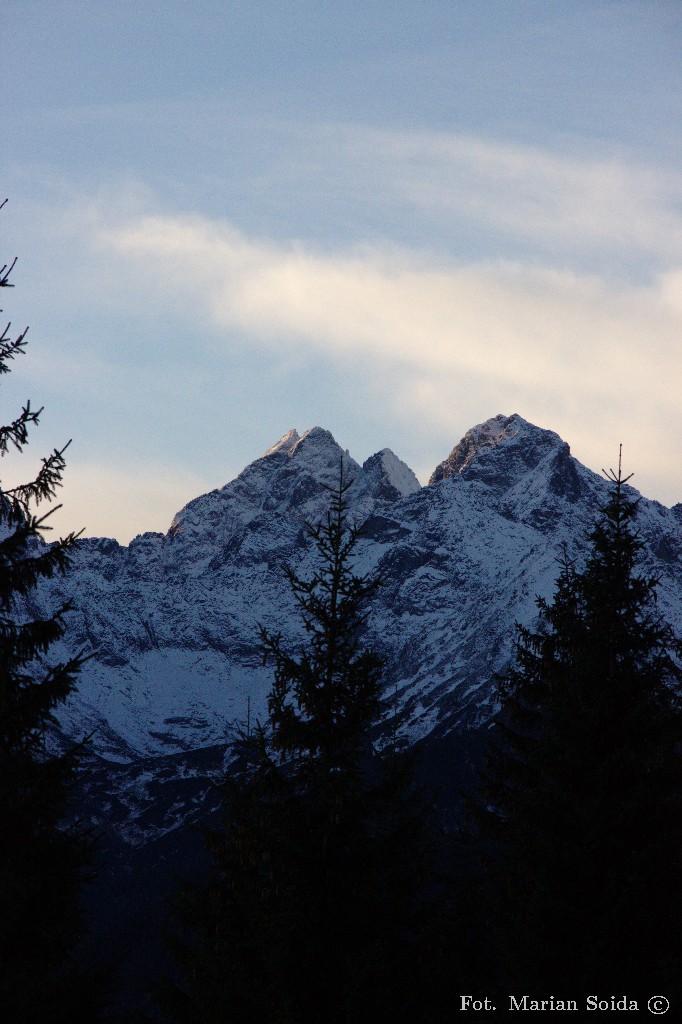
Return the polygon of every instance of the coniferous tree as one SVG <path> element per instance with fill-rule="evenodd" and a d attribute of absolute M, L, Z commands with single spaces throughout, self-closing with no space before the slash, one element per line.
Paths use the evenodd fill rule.
<path fill-rule="evenodd" d="M 177 1019 L 189 1021 L 290 1022 L 297 1024 L 416 1020 L 427 1000 L 424 983 L 430 949 L 422 889 L 429 841 L 424 806 L 414 790 L 410 760 L 393 744 L 379 754 L 372 743 L 375 727 L 386 717 L 380 694 L 382 659 L 361 644 L 361 630 L 378 581 L 353 574 L 351 561 L 358 534 L 346 521 L 346 493 L 351 484 L 343 480 L 343 467 L 325 522 L 309 530 L 318 555 L 317 571 L 307 581 L 288 569 L 287 577 L 308 638 L 301 653 L 289 653 L 280 634 L 260 629 L 265 658 L 274 662 L 275 678 L 268 704 L 268 720 L 235 745 L 236 765 L 226 780 L 223 825 L 208 837 L 214 865 L 207 886 L 195 888 L 183 901 L 184 941 L 176 942 L 176 955 L 185 975 L 185 983 L 168 1003 Z"/>
<path fill-rule="evenodd" d="M 483 879 L 484 936 L 490 943 L 489 971 L 495 971 L 502 986 L 557 993 L 670 991 L 680 973 L 679 918 L 682 885 L 679 840 L 682 823 L 680 790 L 680 643 L 656 612 L 656 580 L 637 568 L 642 545 L 635 528 L 637 503 L 619 470 L 610 474 L 612 491 L 590 534 L 591 549 L 582 572 L 564 558 L 553 602 L 539 600 L 540 628 L 518 628 L 516 665 L 500 683 L 501 710 L 496 720 L 483 790 L 475 813 L 486 872 Z"/>
<path fill-rule="evenodd" d="M 76 951 L 82 933 L 79 897 L 89 860 L 90 838 L 80 830 L 62 824 L 78 760 L 78 750 L 52 756 L 46 751 L 46 729 L 53 721 L 54 709 L 70 695 L 84 658 L 80 654 L 61 664 L 50 663 L 46 657 L 51 646 L 64 635 L 69 605 L 63 605 L 43 619 L 30 615 L 27 601 L 42 581 L 66 570 L 76 537 L 72 534 L 48 546 L 42 540 L 51 513 L 35 514 L 37 506 L 54 498 L 63 477 L 65 448 L 44 458 L 37 476 L 26 484 L 0 488 L 0 1004 L 4 1019 L 19 1024 L 96 1020 L 94 989 L 77 962 Z M 28 442 L 30 428 L 38 424 L 40 414 L 28 402 L 12 422 L 0 428 L 0 456 L 23 451 Z M 0 337 L 0 374 L 9 372 L 11 361 L 25 350 L 26 330 L 12 339 L 9 323 Z M 0 288 L 12 287 L 9 278 L 16 261 L 0 270 Z"/>

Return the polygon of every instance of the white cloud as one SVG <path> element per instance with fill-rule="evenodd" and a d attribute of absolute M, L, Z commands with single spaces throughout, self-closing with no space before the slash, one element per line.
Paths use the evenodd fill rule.
<path fill-rule="evenodd" d="M 107 233 L 108 241 L 128 260 L 137 259 L 139 270 L 158 287 L 182 288 L 191 301 L 206 306 L 216 325 L 248 331 L 276 352 L 289 346 L 320 349 L 341 359 L 377 359 L 425 373 L 461 372 L 513 386 L 582 391 L 607 397 L 615 386 L 636 393 L 656 381 L 658 400 L 678 401 L 671 371 L 679 369 L 678 339 L 682 314 L 675 301 L 677 279 L 672 273 L 648 288 L 621 288 L 598 278 L 509 263 L 487 263 L 469 266 L 431 267 L 405 254 L 371 252 L 335 258 L 315 255 L 299 246 L 286 248 L 250 241 L 230 227 L 196 219 L 156 217 Z"/>
<path fill-rule="evenodd" d="M 544 245 L 558 243 L 578 251 L 594 244 L 619 249 L 631 245 L 647 253 L 669 251 L 682 255 L 682 219 L 678 210 L 682 193 L 682 174 L 634 164 L 619 157 L 552 152 L 538 147 L 489 141 L 461 135 L 426 133 L 367 133 L 367 143 L 382 159 L 382 171 L 408 201 L 446 213 L 472 218 L 502 232 L 511 232 L 518 238 L 529 238 Z"/>
<path fill-rule="evenodd" d="M 248 202 L 260 203 L 268 212 L 274 235 L 288 218 L 300 224 L 300 213 L 323 220 L 327 232 L 359 238 L 380 232 L 389 238 L 405 224 L 440 243 L 449 236 L 454 251 L 485 233 L 487 249 L 522 243 L 601 263 L 618 253 L 619 259 L 682 258 L 682 175 L 677 168 L 646 161 L 597 138 L 561 138 L 554 148 L 450 132 L 381 130 L 354 124 L 284 124 L 275 121 L 257 126 L 245 121 L 238 130 L 258 149 L 262 135 L 272 140 L 257 166 L 249 166 L 250 178 L 239 194 L 240 215 Z M 230 170 L 212 186 L 224 191 L 227 203 L 233 195 L 235 153 L 227 152 L 222 157 Z M 318 225 L 309 223 L 311 234 Z"/>
<path fill-rule="evenodd" d="M 604 460 L 604 439 L 627 436 L 634 459 L 645 461 L 650 472 L 677 478 L 676 445 L 665 446 L 679 429 L 679 384 L 682 369 L 679 342 L 682 320 L 678 272 L 670 272 L 648 286 L 634 289 L 597 277 L 505 262 L 442 266 L 429 265 L 419 254 L 374 249 L 335 257 L 319 255 L 300 245 L 278 246 L 248 239 L 228 225 L 186 217 L 149 217 L 107 232 L 107 244 L 135 265 L 154 289 L 183 289 L 188 302 L 202 308 L 231 341 L 235 327 L 283 358 L 292 350 L 323 353 L 343 366 L 363 367 L 367 391 L 379 394 L 383 377 L 392 380 L 393 415 L 431 422 L 461 421 L 462 407 L 481 408 L 484 418 L 499 411 L 517 411 L 563 433 L 591 465 Z"/>

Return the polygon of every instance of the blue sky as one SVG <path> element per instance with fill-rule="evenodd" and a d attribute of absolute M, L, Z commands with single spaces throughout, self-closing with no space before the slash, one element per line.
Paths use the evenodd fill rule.
<path fill-rule="evenodd" d="M 164 530 L 186 500 L 227 482 L 291 427 L 326 426 L 358 461 L 388 445 L 423 481 L 469 427 L 498 413 L 517 413 L 562 435 L 576 456 L 594 469 L 615 463 L 619 442 L 641 491 L 669 505 L 681 500 L 682 144 L 682 4 L 652 0 L 450 0 L 446 2 L 236 2 L 4 0 L 0 49 L 3 71 L 2 190 L 11 199 L 0 215 L 1 262 L 18 255 L 13 291 L 3 294 L 4 315 L 18 328 L 31 324 L 29 352 L 2 386 L 5 418 L 27 397 L 45 406 L 44 420 L 24 458 L 5 467 L 4 481 L 33 468 L 47 450 L 73 436 L 59 526 L 127 540 L 146 529 Z"/>

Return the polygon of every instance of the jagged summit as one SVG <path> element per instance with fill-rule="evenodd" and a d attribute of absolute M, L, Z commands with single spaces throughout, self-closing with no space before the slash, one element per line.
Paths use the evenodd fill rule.
<path fill-rule="evenodd" d="M 448 457 L 435 468 L 428 485 L 433 485 L 456 474 L 461 475 L 465 479 L 477 479 L 486 483 L 506 487 L 512 486 L 519 478 L 536 467 L 550 455 L 562 451 L 566 457 L 570 454 L 569 446 L 555 433 L 532 424 L 518 414 L 508 416 L 498 415 L 470 429 L 454 448 Z"/>
<path fill-rule="evenodd" d="M 303 453 L 319 456 L 330 457 L 337 461 L 343 453 L 342 449 L 330 431 L 318 426 L 314 426 L 303 433 L 291 450 L 291 456 Z"/>
<path fill-rule="evenodd" d="M 331 457 L 337 462 L 343 452 L 331 432 L 319 426 L 313 426 L 300 435 L 295 428 L 291 429 L 269 448 L 252 465 L 279 453 L 283 453 L 291 458 L 304 454 L 308 456 L 327 458 Z M 251 467 L 247 466 L 245 472 Z"/>
<path fill-rule="evenodd" d="M 361 468 L 348 453 L 344 452 L 330 432 L 319 426 L 314 426 L 300 435 L 296 429 L 289 430 L 252 465 L 283 453 L 290 459 L 304 458 L 309 471 L 326 475 L 324 471 L 330 468 L 338 469 L 339 459 L 344 458 L 346 466 L 357 481 L 363 492 L 375 498 L 393 500 L 417 492 L 421 486 L 413 471 L 387 447 L 368 458 Z M 251 467 L 247 467 L 243 473 L 248 473 Z"/>
<path fill-rule="evenodd" d="M 261 458 L 265 458 L 274 453 L 282 450 L 290 452 L 295 446 L 300 439 L 300 436 L 294 427 L 288 431 L 273 445 L 264 452 Z"/>
<path fill-rule="evenodd" d="M 276 509 L 298 508 L 315 494 L 323 502 L 326 487 L 334 485 L 342 458 L 347 472 L 355 480 L 354 499 L 364 514 L 369 515 L 372 501 L 394 502 L 418 493 L 422 488 L 414 472 L 387 447 L 370 456 L 361 467 L 337 442 L 331 432 L 319 426 L 313 426 L 300 434 L 296 428 L 290 429 L 259 457 L 245 467 L 237 477 L 221 488 L 193 500 L 175 516 L 169 534 L 175 538 L 190 535 L 196 539 L 203 534 L 234 529 L 235 517 L 242 522 L 264 512 L 274 513 Z M 567 444 L 555 433 L 533 425 L 518 414 L 507 416 L 500 414 L 470 429 L 430 477 L 430 486 L 452 477 L 477 482 L 503 496 L 516 489 L 521 504 L 546 483 L 557 493 L 572 494 L 576 501 L 581 491 Z M 308 514 L 317 515 L 317 509 L 310 509 Z M 538 478 L 533 484 L 528 474 Z"/>
<path fill-rule="evenodd" d="M 375 483 L 375 496 L 391 499 L 407 496 L 421 489 L 421 485 L 412 470 L 389 449 L 385 448 L 369 457 L 364 463 L 362 468 L 364 473 Z"/>
<path fill-rule="evenodd" d="M 509 416 L 499 414 L 471 428 L 455 446 L 446 459 L 437 466 L 428 483 L 434 484 L 466 469 L 478 454 L 498 445 L 507 438 L 516 436 L 520 422 L 525 425 L 526 421 L 516 414 Z"/>

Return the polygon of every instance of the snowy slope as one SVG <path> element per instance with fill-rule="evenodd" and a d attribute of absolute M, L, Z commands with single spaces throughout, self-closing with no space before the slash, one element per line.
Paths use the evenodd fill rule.
<path fill-rule="evenodd" d="M 322 517 L 342 459 L 354 483 L 348 495 L 352 520 L 365 528 L 358 550 L 357 572 L 377 570 L 384 579 L 369 624 L 369 638 L 387 658 L 386 689 L 408 734 L 414 738 L 479 724 L 491 713 L 494 674 L 508 663 L 515 621 L 528 622 L 535 616 L 535 595 L 551 595 L 562 544 L 579 559 L 594 512 L 607 493 L 608 483 L 573 459 L 564 440 L 515 416 L 498 416 L 468 432 L 436 470 L 426 488 L 390 450 L 384 449 L 359 466 L 323 428 L 288 433 L 226 486 L 196 498 L 176 515 L 167 534 L 143 534 L 126 547 L 105 539 L 84 540 L 69 576 L 46 587 L 43 602 L 69 596 L 76 606 L 67 640 L 71 648 L 85 644 L 96 653 L 82 674 L 79 689 L 60 714 L 61 727 L 69 737 L 92 731 L 95 749 L 102 758 L 122 763 L 177 754 L 225 742 L 229 723 L 262 713 L 272 674 L 262 666 L 258 642 L 258 622 L 296 642 L 301 638 L 283 572 L 284 564 L 305 575 L 313 563 L 304 525 Z M 661 578 L 659 607 L 682 633 L 682 512 L 642 498 L 639 521 L 649 567 Z"/>

